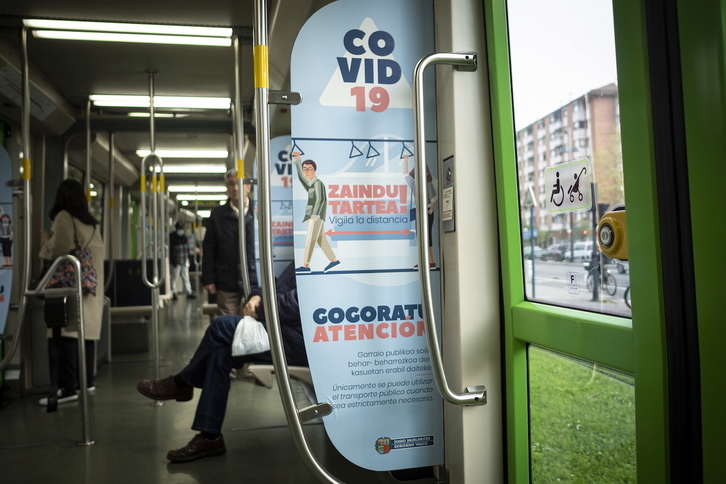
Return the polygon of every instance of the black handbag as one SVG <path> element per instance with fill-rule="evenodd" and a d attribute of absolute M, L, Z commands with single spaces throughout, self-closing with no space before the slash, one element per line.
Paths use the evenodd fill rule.
<path fill-rule="evenodd" d="M 44 299 L 44 319 L 48 328 L 60 328 L 67 327 L 69 322 L 67 306 L 68 299 L 76 296 L 54 296 L 50 297 L 46 296 Z"/>

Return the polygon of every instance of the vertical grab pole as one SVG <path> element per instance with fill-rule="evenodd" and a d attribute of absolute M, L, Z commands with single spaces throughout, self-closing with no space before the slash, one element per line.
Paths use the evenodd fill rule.
<path fill-rule="evenodd" d="M 85 336 L 81 280 L 82 279 L 76 276 L 75 295 L 78 308 L 79 322 L 79 326 L 77 342 L 78 348 L 79 386 L 82 414 L 83 441 L 78 444 L 86 446 L 93 445 L 94 442 L 90 440 L 88 407 L 87 392 L 87 364 L 86 359 Z M 91 100 L 87 98 L 86 105 L 85 118 L 86 140 L 86 164 L 85 183 L 86 199 L 89 210 L 91 205 L 91 126 L 90 122 L 91 106 Z M 81 268 L 80 263 L 75 257 L 70 260 L 76 266 L 76 274 L 81 274 Z M 103 297 L 102 288 L 96 288 L 101 294 L 95 297 Z"/>
<path fill-rule="evenodd" d="M 163 159 L 157 156 L 159 171 L 158 191 L 157 195 L 159 202 L 159 207 L 157 227 L 158 234 L 159 250 L 158 256 L 160 276 L 160 285 L 164 282 L 168 271 L 169 258 L 168 249 L 168 237 L 170 229 L 168 223 L 170 215 L 169 203 L 169 199 L 166 188 Z M 156 297 L 160 297 L 158 293 Z"/>
<path fill-rule="evenodd" d="M 432 367 L 439 392 L 447 401 L 459 405 L 478 405 L 486 403 L 486 389 L 482 386 L 461 394 L 453 392 L 449 387 L 445 373 L 438 338 L 434 312 L 429 265 L 428 242 L 430 235 L 428 230 L 426 202 L 426 173 L 424 105 L 424 72 L 429 65 L 444 64 L 463 66 L 468 66 L 469 70 L 476 69 L 476 54 L 435 53 L 421 59 L 414 68 L 413 105 L 415 156 L 415 200 L 418 213 L 424 212 L 416 217 L 417 242 L 420 279 L 426 336 L 431 357 Z"/>
<path fill-rule="evenodd" d="M 110 216 L 109 219 L 108 230 L 104 237 L 108 248 L 109 258 L 109 270 L 108 274 L 104 274 L 105 290 L 109 287 L 114 274 L 115 267 L 114 246 L 114 229 L 116 217 L 115 216 L 115 167 L 114 154 L 115 134 L 109 131 L 109 164 L 108 168 L 109 172 L 109 185 L 108 208 Z"/>
<path fill-rule="evenodd" d="M 145 285 L 152 289 L 152 336 L 156 379 L 160 379 L 160 372 L 159 337 L 158 333 L 159 325 L 158 317 L 159 305 L 159 288 L 165 278 L 159 276 L 159 238 L 158 221 L 160 213 L 159 204 L 158 185 L 156 171 L 157 163 L 163 180 L 163 162 L 155 153 L 154 92 L 153 72 L 149 72 L 150 110 L 150 154 L 143 158 L 141 164 L 141 211 L 144 222 L 142 233 L 143 256 L 142 265 L 142 279 Z M 146 210 L 146 162 L 151 156 L 156 160 L 152 167 L 151 192 L 150 198 L 151 202 L 151 208 L 147 217 Z M 150 281 L 147 273 L 148 249 L 146 229 L 147 225 L 147 219 L 149 219 L 152 232 L 153 253 L 151 257 L 153 269 L 153 277 Z M 159 406 L 163 405 L 163 401 L 155 401 L 151 405 Z M 163 206 L 161 212 L 162 218 L 164 213 Z"/>
<path fill-rule="evenodd" d="M 159 274 L 158 260 L 159 242 L 158 231 L 156 225 L 158 222 L 158 194 L 157 173 L 154 164 L 154 169 L 152 169 L 151 190 L 151 222 L 153 245 L 153 252 L 152 256 L 153 266 L 153 271 L 152 304 L 152 322 L 155 374 L 156 379 L 160 378 L 159 360 L 160 361 L 158 332 L 159 328 L 158 316 L 159 302 L 159 288 L 161 281 Z M 155 155 L 155 98 L 154 79 L 155 73 L 149 72 L 149 79 L 150 124 L 150 152 Z"/>
<path fill-rule="evenodd" d="M 88 400 L 87 396 L 88 392 L 87 384 L 85 340 L 85 332 L 84 317 L 82 299 L 82 284 L 81 277 L 75 277 L 75 294 L 78 310 L 79 327 L 78 334 L 79 381 L 82 416 L 82 421 L 83 441 L 77 445 L 86 446 L 94 445 L 94 441 L 90 439 L 90 427 L 88 409 Z M 75 266 L 76 274 L 81 275 L 81 263 L 76 257 L 67 256 Z M 97 288 L 98 293 L 102 291 L 101 288 Z"/>
<path fill-rule="evenodd" d="M 255 11 L 253 37 L 255 104 L 259 199 L 258 211 L 260 246 L 261 287 L 263 287 L 263 300 L 267 322 L 273 363 L 283 406 L 295 445 L 306 466 L 318 480 L 325 483 L 343 484 L 327 472 L 321 465 L 308 447 L 303 431 L 300 413 L 297 409 L 293 396 L 284 349 L 277 306 L 272 251 L 270 201 L 270 140 L 268 107 L 269 95 L 269 83 L 267 33 L 267 0 L 255 0 Z"/>
<path fill-rule="evenodd" d="M 245 236 L 244 191 L 245 164 L 243 157 L 243 138 L 244 136 L 243 127 L 240 84 L 241 84 L 239 53 L 239 37 L 234 35 L 233 40 L 235 67 L 235 97 L 233 113 L 234 113 L 234 126 L 235 132 L 233 138 L 235 142 L 236 164 L 240 204 L 238 230 L 241 278 L 243 287 L 244 300 L 250 296 L 251 292 L 246 247 L 248 242 Z"/>
<path fill-rule="evenodd" d="M 32 266 L 31 249 L 31 212 L 30 208 L 31 200 L 31 168 L 30 151 L 31 147 L 30 136 L 30 103 L 29 74 L 27 50 L 27 28 L 23 27 L 21 31 L 22 53 L 22 128 L 21 126 L 23 148 L 22 175 L 24 191 L 23 203 L 24 227 L 23 256 L 25 261 L 22 271 L 21 284 L 23 297 L 20 298 L 15 328 L 10 348 L 8 352 L 0 362 L 0 371 L 4 370 L 13 358 L 19 346 L 21 332 L 24 320 L 27 303 L 25 293 L 28 288 Z"/>
<path fill-rule="evenodd" d="M 199 223 L 199 213 L 198 207 L 199 203 L 198 196 L 198 182 L 195 182 L 195 195 L 194 218 L 193 228 L 195 240 L 194 261 L 195 259 L 196 275 L 195 279 L 196 283 L 196 291 L 200 299 L 201 299 L 203 293 L 201 285 L 201 257 L 199 251 L 199 245 L 200 233 L 201 223 Z M 203 310 L 203 304 L 199 304 L 199 308 L 200 314 Z"/>
<path fill-rule="evenodd" d="M 142 225 L 142 282 L 152 290 L 152 333 L 155 373 L 155 378 L 159 380 L 160 374 L 159 339 L 158 332 L 159 288 L 164 278 L 159 276 L 159 239 L 156 227 L 159 216 L 156 175 L 151 176 L 151 193 L 149 197 L 151 204 L 148 216 L 146 212 L 147 184 L 146 176 L 147 166 L 147 160 L 152 157 L 160 161 L 153 152 L 142 159 L 140 180 Z M 152 278 L 149 280 L 147 265 L 148 260 L 152 260 Z M 152 232 L 151 244 L 149 244 L 147 232 L 149 226 Z M 163 401 L 154 401 L 152 405 L 163 406 Z M 155 173 L 157 164 L 151 163 L 151 169 Z M 151 256 L 149 256 L 149 245 L 151 245 Z"/>
<path fill-rule="evenodd" d="M 86 140 L 86 164 L 85 181 L 86 201 L 90 210 L 91 202 L 91 131 L 91 125 L 90 121 L 91 107 L 91 101 L 89 97 L 86 102 L 85 120 Z"/>

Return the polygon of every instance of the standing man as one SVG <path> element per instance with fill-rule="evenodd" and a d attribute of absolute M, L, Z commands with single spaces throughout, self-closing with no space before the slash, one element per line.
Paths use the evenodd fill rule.
<path fill-rule="evenodd" d="M 170 276 L 171 282 L 171 290 L 173 299 L 176 300 L 177 296 L 176 288 L 177 278 L 181 275 L 182 280 L 185 293 L 190 300 L 197 297 L 192 291 L 189 276 L 189 252 L 188 239 L 184 232 L 182 222 L 175 222 L 175 231 L 170 232 L 169 240 L 171 272 Z"/>
<path fill-rule="evenodd" d="M 308 201 L 303 222 L 308 222 L 308 230 L 304 252 L 303 265 L 296 269 L 296 273 L 311 273 L 310 262 L 315 244 L 319 245 L 330 262 L 324 269 L 325 273 L 340 263 L 327 240 L 324 229 L 327 205 L 326 188 L 323 182 L 316 177 L 316 163 L 312 160 L 306 160 L 300 163 L 300 152 L 293 152 L 294 161 L 300 181 L 308 192 Z"/>
<path fill-rule="evenodd" d="M 244 198 L 240 205 L 237 170 L 231 169 L 224 174 L 228 198 L 227 203 L 213 209 L 207 222 L 206 233 L 203 241 L 202 268 L 201 282 L 209 294 L 216 295 L 218 308 L 223 315 L 229 314 L 242 316 L 243 291 L 239 247 L 239 232 L 238 225 L 241 216 L 244 220 L 247 266 L 251 288 L 257 286 L 254 252 L 254 237 L 253 218 L 249 205 L 250 184 L 244 184 Z"/>

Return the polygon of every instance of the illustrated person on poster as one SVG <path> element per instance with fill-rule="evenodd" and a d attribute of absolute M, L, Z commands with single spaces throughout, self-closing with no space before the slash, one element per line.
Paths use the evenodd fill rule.
<path fill-rule="evenodd" d="M 436 180 L 430 173 L 428 166 L 426 166 L 426 182 L 427 186 L 426 190 L 427 198 L 427 217 L 429 232 L 428 248 L 429 252 L 430 268 L 435 270 L 436 266 L 433 253 L 433 239 L 432 232 L 434 224 L 434 212 L 437 202 L 437 197 Z M 411 207 L 409 211 L 409 219 L 414 225 L 415 232 L 415 223 L 417 210 L 415 204 L 415 173 L 414 169 L 409 170 L 408 166 L 409 155 L 404 153 L 403 157 L 404 161 L 403 165 L 404 169 L 403 171 L 408 185 L 411 191 Z M 413 267 L 418 270 L 418 263 Z"/>
<path fill-rule="evenodd" d="M 323 270 L 327 272 L 336 266 L 340 264 L 326 237 L 324 229 L 327 205 L 326 187 L 322 181 L 317 178 L 316 174 L 317 164 L 311 159 L 300 162 L 300 152 L 293 152 L 294 162 L 300 181 L 308 192 L 308 199 L 303 222 L 308 222 L 308 228 L 303 260 L 303 266 L 296 268 L 296 273 L 311 273 L 310 262 L 315 245 L 319 245 L 330 262 Z"/>
<path fill-rule="evenodd" d="M 11 218 L 7 213 L 3 213 L 0 217 L 0 237 L 5 264 L 2 267 L 13 267 L 12 252 L 13 231 Z"/>

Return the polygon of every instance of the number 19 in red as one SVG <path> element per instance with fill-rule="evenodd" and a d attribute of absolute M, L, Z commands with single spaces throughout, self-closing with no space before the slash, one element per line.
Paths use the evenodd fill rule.
<path fill-rule="evenodd" d="M 387 90 L 379 86 L 371 88 L 368 94 L 368 97 L 372 104 L 371 110 L 375 112 L 383 112 L 389 107 L 390 99 Z M 365 86 L 357 86 L 352 88 L 351 89 L 351 96 L 355 96 L 356 102 L 356 111 L 365 111 L 366 105 L 366 90 Z"/>

